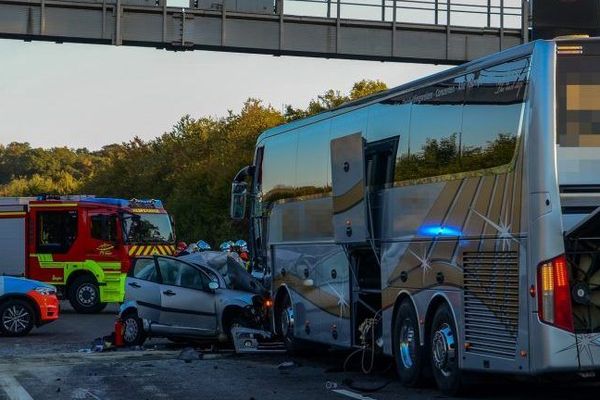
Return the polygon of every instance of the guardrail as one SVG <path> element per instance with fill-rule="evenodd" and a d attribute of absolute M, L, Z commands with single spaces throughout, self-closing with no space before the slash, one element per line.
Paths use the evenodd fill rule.
<path fill-rule="evenodd" d="M 211 50 L 266 54 L 390 61 L 401 61 L 457 64 L 505 49 L 528 41 L 528 0 L 0 0 L 0 37 L 17 39 L 155 47 L 173 50 Z M 177 7 L 172 1 L 181 3 Z"/>
<path fill-rule="evenodd" d="M 520 0 L 352 0 L 348 1 L 340 0 L 282 0 L 284 14 L 289 15 L 323 17 L 331 18 L 354 19 L 377 20 L 385 22 L 397 22 L 478 27 L 501 28 L 522 28 L 527 21 L 528 15 L 528 2 Z M 275 9 L 280 10 L 281 3 L 278 1 Z"/>

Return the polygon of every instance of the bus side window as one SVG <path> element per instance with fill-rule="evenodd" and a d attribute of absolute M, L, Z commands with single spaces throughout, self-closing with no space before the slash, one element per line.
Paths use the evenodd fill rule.
<path fill-rule="evenodd" d="M 37 213 L 38 228 L 37 251 L 41 253 L 66 253 L 71 247 L 77 236 L 77 211 L 47 211 Z"/>
<path fill-rule="evenodd" d="M 397 151 L 399 143 L 399 135 L 388 139 L 381 140 L 367 144 L 365 151 L 366 167 L 366 173 L 367 185 L 372 190 L 379 190 L 391 186 L 394 181 L 394 177 Z"/>

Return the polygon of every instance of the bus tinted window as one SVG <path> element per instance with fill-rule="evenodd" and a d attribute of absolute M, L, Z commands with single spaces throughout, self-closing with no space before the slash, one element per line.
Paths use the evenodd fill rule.
<path fill-rule="evenodd" d="M 412 104 L 408 102 L 402 97 L 396 97 L 372 106 L 369 114 L 368 135 L 368 141 L 371 143 L 388 139 L 391 137 L 395 138 L 397 151 L 396 158 L 399 160 L 402 155 L 408 154 L 410 120 Z M 394 176 L 397 181 L 399 177 L 404 176 L 402 172 L 396 171 Z M 395 164 L 393 169 L 398 170 Z M 392 177 L 392 182 L 394 181 L 394 177 Z"/>
<path fill-rule="evenodd" d="M 521 122 L 529 65 L 529 59 L 522 59 L 481 70 L 467 77 L 468 88 L 465 100 L 463 115 L 461 145 L 461 170 L 466 171 L 475 171 L 500 166 L 510 163 L 514 155 Z"/>
<path fill-rule="evenodd" d="M 395 182 L 482 170 L 509 164 L 515 152 L 520 127 L 530 65 L 530 60 L 526 58 L 494 66 L 404 95 L 403 102 L 412 104 L 410 120 L 410 132 L 406 151 L 404 145 L 400 146 L 396 167 Z"/>
<path fill-rule="evenodd" d="M 557 140 L 559 145 L 565 147 L 600 147 L 600 67 L 600 55 L 571 55 L 569 56 L 559 56 L 557 67 Z"/>
<path fill-rule="evenodd" d="M 414 92 L 406 101 L 412 102 L 412 109 L 410 123 L 410 134 L 407 152 L 400 155 L 396 168 L 396 181 L 436 176 L 460 171 L 459 156 L 461 124 L 465 86 L 457 79 L 452 79 Z"/>
<path fill-rule="evenodd" d="M 329 131 L 330 121 L 325 121 L 320 123 L 312 125 L 304 129 L 298 136 L 297 166 L 296 177 L 296 196 L 324 193 L 331 191 L 331 188 L 327 178 L 328 172 L 329 142 Z"/>
<path fill-rule="evenodd" d="M 273 136 L 265 141 L 265 145 L 262 178 L 262 191 L 265 201 L 275 201 L 279 199 L 291 197 L 296 184 L 295 180 L 296 172 L 297 138 L 297 133 L 294 132 L 285 134 Z"/>

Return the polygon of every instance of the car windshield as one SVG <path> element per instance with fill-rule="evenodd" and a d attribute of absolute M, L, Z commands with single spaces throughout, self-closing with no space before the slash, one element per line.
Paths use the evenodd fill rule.
<path fill-rule="evenodd" d="M 165 213 L 142 213 L 134 215 L 132 214 L 123 218 L 124 232 L 128 235 L 126 239 L 127 243 L 170 243 L 174 242 L 174 235 L 169 215 Z"/>

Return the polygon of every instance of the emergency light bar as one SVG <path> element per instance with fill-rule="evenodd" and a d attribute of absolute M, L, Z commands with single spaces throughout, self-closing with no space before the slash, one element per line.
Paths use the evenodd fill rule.
<path fill-rule="evenodd" d="M 160 200 L 150 199 L 134 199 L 136 198 L 129 200 L 129 206 L 132 208 L 163 208 L 162 202 Z"/>

